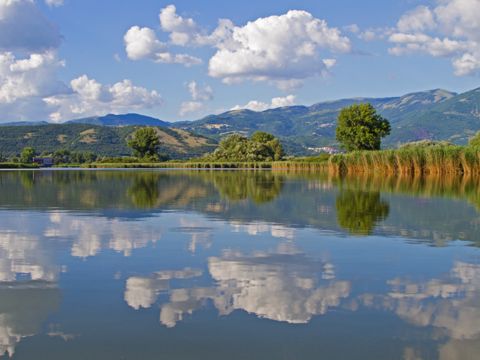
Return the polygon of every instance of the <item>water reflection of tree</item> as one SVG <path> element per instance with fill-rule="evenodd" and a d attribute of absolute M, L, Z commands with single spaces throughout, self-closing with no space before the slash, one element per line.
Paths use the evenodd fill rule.
<path fill-rule="evenodd" d="M 215 186 L 221 195 L 229 200 L 237 201 L 249 199 L 258 204 L 266 203 L 272 201 L 281 193 L 284 183 L 283 177 L 269 172 L 226 172 L 224 173 L 213 173 L 212 179 Z"/>
<path fill-rule="evenodd" d="M 341 227 L 348 230 L 351 234 L 358 235 L 370 235 L 373 231 L 377 223 L 387 218 L 389 213 L 389 204 L 381 199 L 379 192 L 370 192 L 351 190 L 342 190 L 336 199 L 337 221 Z"/>
<path fill-rule="evenodd" d="M 158 185 L 159 179 L 158 174 L 140 174 L 134 177 L 132 186 L 127 190 L 127 192 L 131 199 L 134 205 L 139 208 L 154 208 L 157 202 L 159 195 L 159 190 Z"/>
<path fill-rule="evenodd" d="M 21 171 L 20 173 L 19 171 L 20 181 L 20 182 L 24 190 L 30 190 L 34 187 L 35 173 L 32 171 Z"/>

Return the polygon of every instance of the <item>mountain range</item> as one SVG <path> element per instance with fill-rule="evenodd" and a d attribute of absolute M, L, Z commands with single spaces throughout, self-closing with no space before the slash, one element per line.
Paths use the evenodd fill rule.
<path fill-rule="evenodd" d="M 375 98 L 352 98 L 318 103 L 310 106 L 289 106 L 257 112 L 249 110 L 234 110 L 216 115 L 210 115 L 194 121 L 169 122 L 138 114 L 109 115 L 72 120 L 61 126 L 84 125 L 111 127 L 150 126 L 181 129 L 198 136 L 210 138 L 217 141 L 225 135 L 235 132 L 249 135 L 258 130 L 267 131 L 281 138 L 289 153 L 298 155 L 311 154 L 320 151 L 322 147 L 336 147 L 335 136 L 336 117 L 343 107 L 358 103 L 368 102 L 375 106 L 379 113 L 390 121 L 392 128 L 391 135 L 384 139 L 384 147 L 394 147 L 401 143 L 425 139 L 450 141 L 454 143 L 463 144 L 480 129 L 480 88 L 459 94 L 440 89 L 412 93 L 397 97 Z M 18 125 L 30 127 L 34 124 L 46 126 L 47 122 L 29 123 L 10 123 L 9 126 Z"/>

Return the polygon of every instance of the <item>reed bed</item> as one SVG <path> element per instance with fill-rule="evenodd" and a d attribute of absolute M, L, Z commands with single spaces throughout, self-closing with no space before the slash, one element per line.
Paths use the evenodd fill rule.
<path fill-rule="evenodd" d="M 328 169 L 334 173 L 367 173 L 372 172 L 392 174 L 476 174 L 480 173 L 480 148 L 476 147 L 469 147 L 450 145 L 434 145 L 436 146 L 418 147 L 409 147 L 392 150 L 368 151 L 358 151 L 346 154 L 340 154 L 331 156 L 328 163 Z"/>

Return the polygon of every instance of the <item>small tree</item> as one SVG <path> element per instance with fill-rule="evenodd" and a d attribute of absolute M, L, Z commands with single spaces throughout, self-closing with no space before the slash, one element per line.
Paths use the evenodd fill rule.
<path fill-rule="evenodd" d="M 375 108 L 369 103 L 363 104 L 355 104 L 349 107 L 342 109 L 338 117 L 338 122 L 336 132 L 336 139 L 346 151 L 363 150 L 376 150 L 380 149 L 381 139 L 390 134 L 391 128 L 389 122 L 376 112 Z"/>
<path fill-rule="evenodd" d="M 30 163 L 33 161 L 33 157 L 35 156 L 35 149 L 31 147 L 25 147 L 22 151 L 20 157 L 20 162 L 25 164 Z"/>
<path fill-rule="evenodd" d="M 132 137 L 128 142 L 128 146 L 133 149 L 135 156 L 140 158 L 151 157 L 157 157 L 157 149 L 160 143 L 158 137 L 157 133 L 155 129 L 151 127 L 145 127 L 139 129 L 134 133 Z"/>

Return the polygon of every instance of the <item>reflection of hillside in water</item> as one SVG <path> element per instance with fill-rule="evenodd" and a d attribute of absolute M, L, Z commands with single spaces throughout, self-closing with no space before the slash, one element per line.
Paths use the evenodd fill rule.
<path fill-rule="evenodd" d="M 263 171 L 138 171 L 69 171 L 25 172 L 20 176 L 18 172 L 0 173 L 1 207 L 10 209 L 34 208 L 89 212 L 115 217 L 140 218 L 164 211 L 175 210 L 200 212 L 214 218 L 242 223 L 262 222 L 280 224 L 293 227 L 311 227 L 323 230 L 337 231 L 360 235 L 376 234 L 397 236 L 429 241 L 437 245 L 443 245 L 451 240 L 460 239 L 480 243 L 479 219 L 477 211 L 469 204 L 479 204 L 480 188 L 478 179 L 470 177 L 377 177 L 361 176 L 341 178 L 321 173 L 304 174 Z M 24 188 L 17 186 L 20 181 Z"/>
<path fill-rule="evenodd" d="M 133 308 L 152 306 L 159 294 L 168 290 L 169 301 L 161 306 L 160 321 L 164 326 L 173 327 L 187 315 L 205 306 L 207 301 L 211 301 L 221 315 L 227 315 L 236 310 L 242 310 L 262 318 L 291 323 L 308 323 L 313 316 L 325 314 L 331 308 L 339 306 L 341 300 L 350 296 L 350 282 L 336 280 L 334 266 L 330 263 L 313 260 L 297 250 L 290 243 L 282 243 L 274 252 L 259 252 L 249 255 L 233 252 L 227 252 L 220 257 L 212 257 L 208 259 L 208 269 L 215 285 L 211 287 L 199 287 L 169 289 L 169 284 L 161 272 L 147 277 L 131 277 L 126 281 L 125 300 Z M 186 278 L 183 270 L 175 278 Z M 188 275 L 202 275 L 187 269 Z"/>

